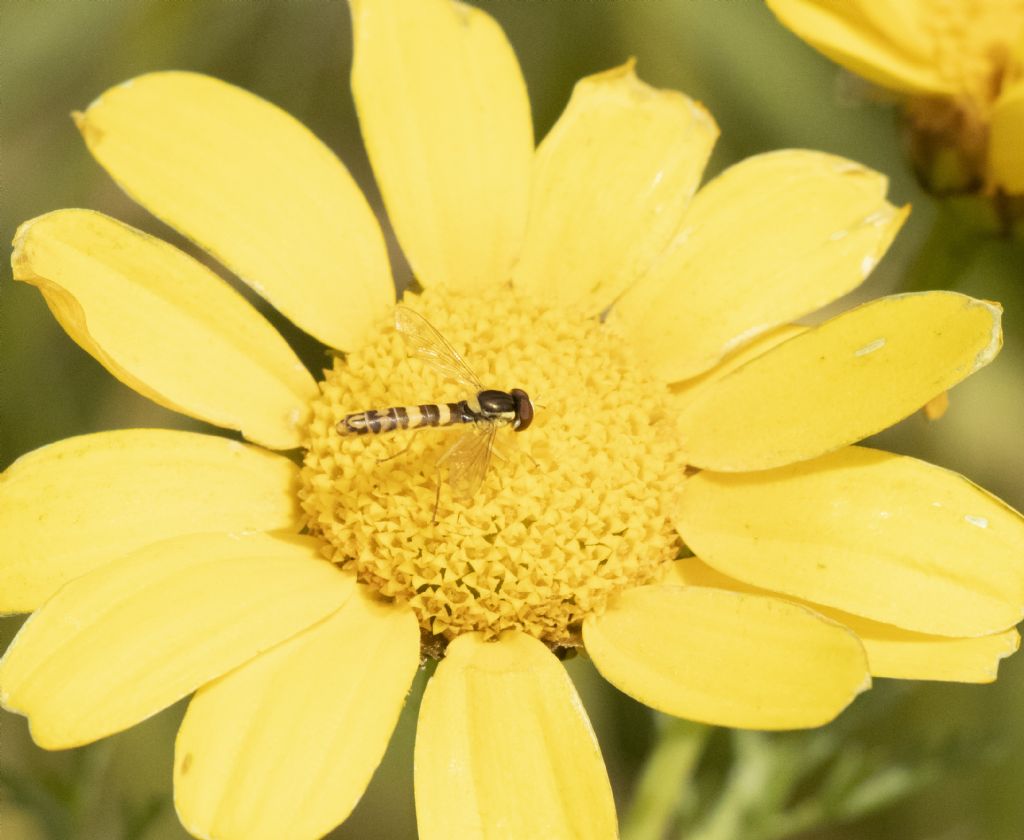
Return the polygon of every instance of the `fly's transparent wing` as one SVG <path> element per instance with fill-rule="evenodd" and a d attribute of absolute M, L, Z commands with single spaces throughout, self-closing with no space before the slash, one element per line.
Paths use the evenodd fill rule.
<path fill-rule="evenodd" d="M 398 304 L 395 310 L 395 326 L 415 357 L 427 363 L 445 377 L 457 382 L 474 394 L 484 390 L 477 376 L 453 347 L 427 320 L 410 308 Z M 468 501 L 481 486 L 490 463 L 496 425 L 489 422 L 469 423 L 455 442 L 438 460 L 437 465 L 448 469 L 449 483 L 456 498 Z"/>
<path fill-rule="evenodd" d="M 406 306 L 398 305 L 395 310 L 395 326 L 406 342 L 414 356 L 429 364 L 442 375 L 459 383 L 475 394 L 484 389 L 476 375 L 459 354 L 439 332 L 420 315 Z"/>
<path fill-rule="evenodd" d="M 449 480 L 454 496 L 461 500 L 468 500 L 478 491 L 485 477 L 492 455 L 492 446 L 497 427 L 492 423 L 480 422 L 469 425 L 467 429 L 439 459 L 437 463 L 438 467 L 447 466 L 449 473 Z"/>

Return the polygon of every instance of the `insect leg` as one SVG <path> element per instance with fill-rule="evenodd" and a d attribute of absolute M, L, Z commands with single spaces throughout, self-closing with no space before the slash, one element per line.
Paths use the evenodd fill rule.
<path fill-rule="evenodd" d="M 510 458 L 510 456 L 506 455 L 498 446 L 492 443 L 491 446 L 491 453 L 506 463 Z M 517 449 L 517 453 L 524 456 L 530 460 L 534 467 L 539 468 L 539 463 L 527 452 L 521 448 Z"/>
<path fill-rule="evenodd" d="M 437 514 L 439 506 L 441 483 L 441 471 L 440 467 L 436 467 L 436 484 L 435 503 L 432 518 L 432 524 L 437 524 Z"/>
<path fill-rule="evenodd" d="M 407 445 L 397 452 L 382 458 L 378 458 L 377 461 L 378 464 L 387 462 L 404 454 L 410 449 L 412 445 L 412 440 Z"/>

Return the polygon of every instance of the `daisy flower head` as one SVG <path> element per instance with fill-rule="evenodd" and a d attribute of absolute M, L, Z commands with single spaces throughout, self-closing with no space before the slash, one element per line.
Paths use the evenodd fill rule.
<path fill-rule="evenodd" d="M 769 7 L 786 27 L 828 57 L 867 80 L 902 96 L 913 162 L 923 182 L 935 192 L 978 191 L 1024 195 L 1024 3 L 1019 0 L 768 0 Z"/>
<path fill-rule="evenodd" d="M 454 404 L 471 397 L 414 354 L 395 326 L 395 297 L 383 237 L 373 213 L 341 162 L 293 118 L 250 93 L 193 72 L 153 72 L 108 90 L 75 119 L 92 154 L 128 194 L 214 257 L 304 330 L 340 353 L 318 383 L 256 309 L 185 252 L 92 210 L 59 210 L 24 223 L 14 240 L 14 277 L 37 286 L 66 331 L 118 378 L 155 401 L 245 438 L 155 429 L 104 432 L 61 441 L 21 457 L 0 481 L 0 607 L 31 614 L 0 664 L 0 701 L 28 717 L 34 740 L 49 749 L 77 746 L 125 729 L 193 693 L 174 751 L 175 804 L 183 825 L 199 838 L 319 838 L 349 815 L 379 762 L 420 661 L 438 660 L 420 706 L 414 759 L 417 818 L 421 837 L 615 837 L 616 813 L 599 746 L 559 656 L 583 650 L 612 684 L 655 709 L 697 721 L 763 730 L 814 727 L 833 719 L 876 676 L 985 682 L 1017 644 L 1024 602 L 1024 520 L 971 482 L 938 467 L 854 444 L 917 410 L 993 359 L 1001 344 L 998 305 L 947 292 L 912 294 L 874 300 L 809 328 L 794 323 L 858 286 L 882 257 L 908 212 L 886 201 L 886 178 L 852 161 L 802 149 L 759 154 L 697 188 L 718 129 L 699 102 L 640 82 L 631 63 L 581 80 L 556 125 L 535 149 L 525 84 L 504 33 L 484 12 L 446 0 L 355 0 L 353 89 L 363 136 L 389 217 L 422 290 L 401 300 L 466 358 L 487 388 L 522 388 L 536 403 L 529 429 L 496 431 L 495 460 L 469 499 L 455 491 L 454 428 L 346 436 L 338 426 L 358 411 Z"/>

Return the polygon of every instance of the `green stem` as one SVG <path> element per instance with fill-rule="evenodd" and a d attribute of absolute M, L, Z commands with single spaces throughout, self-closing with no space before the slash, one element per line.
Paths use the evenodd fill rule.
<path fill-rule="evenodd" d="M 109 773 L 115 750 L 114 743 L 108 739 L 88 746 L 80 753 L 75 782 L 70 799 L 67 806 L 72 825 L 79 836 L 83 836 L 82 827 L 91 825 L 106 793 L 106 787 Z"/>
<path fill-rule="evenodd" d="M 632 804 L 623 821 L 621 834 L 622 840 L 660 840 L 667 835 L 670 825 L 683 812 L 694 809 L 696 802 L 696 795 L 692 784 L 694 772 L 700 760 L 712 728 L 704 725 L 676 718 L 665 718 L 659 734 L 659 739 L 648 758 L 636 788 Z"/>
<path fill-rule="evenodd" d="M 736 730 L 731 733 L 734 750 L 734 755 L 723 788 L 707 814 L 696 827 L 685 832 L 686 840 L 752 840 L 753 835 L 749 834 L 752 813 L 760 809 L 761 802 L 767 789 L 776 763 L 767 736 L 759 732 Z"/>

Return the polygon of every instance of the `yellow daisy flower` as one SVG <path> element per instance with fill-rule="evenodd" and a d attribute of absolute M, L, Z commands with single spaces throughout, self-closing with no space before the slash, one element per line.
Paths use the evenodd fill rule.
<path fill-rule="evenodd" d="M 926 183 L 939 190 L 980 188 L 1017 195 L 1024 192 L 1024 0 L 767 0 L 769 7 L 786 27 L 831 59 L 868 80 L 905 96 L 905 109 L 910 129 L 913 158 Z"/>
<path fill-rule="evenodd" d="M 421 657 L 441 659 L 422 699 L 415 752 L 416 810 L 421 837 L 615 837 L 616 817 L 607 773 L 587 717 L 558 656 L 580 647 L 617 688 L 666 713 L 728 726 L 781 730 L 827 723 L 877 676 L 986 682 L 1016 645 L 1024 601 L 1024 520 L 962 477 L 915 460 L 851 444 L 905 417 L 991 360 L 1000 348 L 999 306 L 944 292 L 881 298 L 807 329 L 791 324 L 859 285 L 883 254 L 907 213 L 886 201 L 886 179 L 856 163 L 812 151 L 781 151 L 740 162 L 695 192 L 718 129 L 698 102 L 642 84 L 628 65 L 580 81 L 559 121 L 536 150 L 521 70 L 500 28 L 483 12 L 444 0 L 354 1 L 355 61 L 352 84 L 369 155 L 397 236 L 424 291 L 403 301 L 435 325 L 491 385 L 526 389 L 538 402 L 534 424 L 522 434 L 499 431 L 500 457 L 471 501 L 456 497 L 435 466 L 453 432 L 342 438 L 336 424 L 352 411 L 465 397 L 413 359 L 394 330 L 394 294 L 381 229 L 343 164 L 299 123 L 272 105 L 218 80 L 186 72 L 150 73 L 107 91 L 76 118 L 90 151 L 133 198 L 199 245 L 310 334 L 342 352 L 319 385 L 260 314 L 202 264 L 169 245 L 92 210 L 59 210 L 23 224 L 14 243 L 14 277 L 37 286 L 66 331 L 122 381 L 166 407 L 242 434 L 250 443 L 183 431 L 144 429 L 82 435 L 24 455 L 0 481 L 0 610 L 32 613 L 0 664 L 0 701 L 28 717 L 34 739 L 50 750 L 80 745 L 127 728 L 194 692 L 176 742 L 175 807 L 196 837 L 314 839 L 347 818 L 380 760 Z M 302 449 L 302 466 L 273 451 Z"/>

